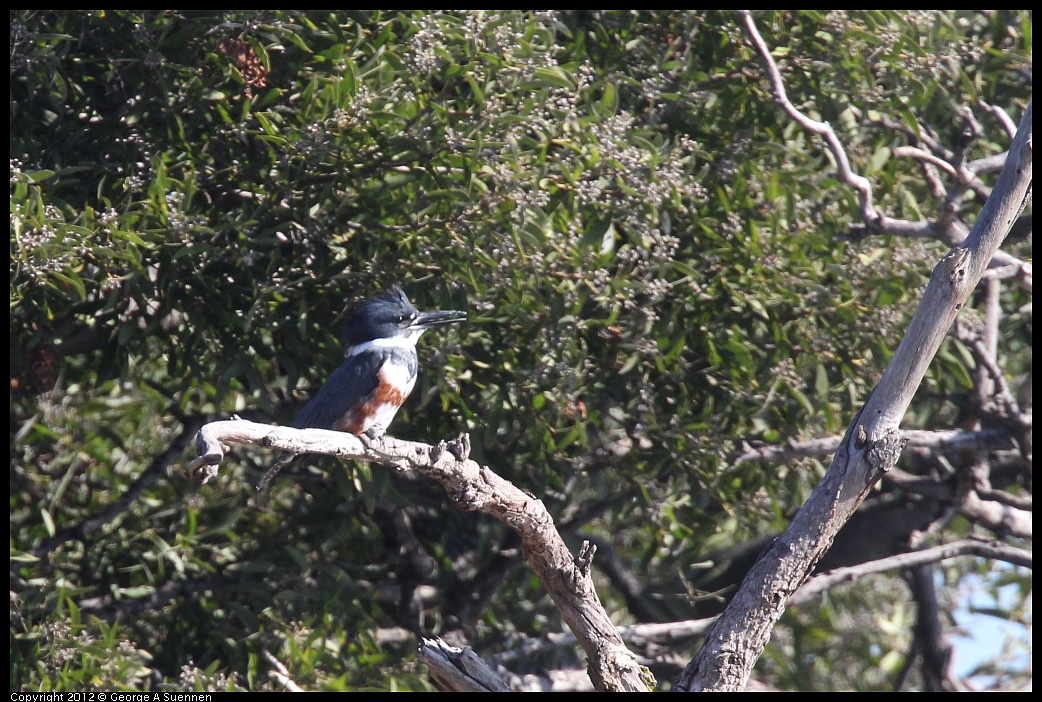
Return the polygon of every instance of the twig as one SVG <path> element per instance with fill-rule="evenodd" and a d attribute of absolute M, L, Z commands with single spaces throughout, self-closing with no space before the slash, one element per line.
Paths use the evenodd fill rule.
<path fill-rule="evenodd" d="M 840 583 L 854 581 L 865 576 L 924 564 L 937 563 L 957 557 L 972 556 L 1006 562 L 1019 566 L 1031 568 L 1032 562 L 1032 552 L 1015 548 L 999 542 L 989 542 L 971 539 L 932 547 L 913 552 L 894 555 L 858 565 L 839 568 L 810 578 L 789 600 L 792 605 L 802 604 L 813 600 Z"/>
<path fill-rule="evenodd" d="M 1016 133 L 1016 124 L 1005 110 L 998 106 L 991 105 L 982 99 L 978 99 L 978 105 L 993 115 L 1003 127 L 1007 134 L 1009 139 L 1013 139 Z"/>
<path fill-rule="evenodd" d="M 291 692 L 305 692 L 305 690 L 295 683 L 289 675 L 288 669 L 275 656 L 266 649 L 262 651 L 262 657 L 273 667 L 268 672 L 269 677 L 279 685 Z"/>
<path fill-rule="evenodd" d="M 770 51 L 755 26 L 747 10 L 738 10 L 739 17 L 745 25 L 751 40 L 767 67 L 770 82 L 774 99 L 791 118 L 803 128 L 824 138 L 837 165 L 839 181 L 851 185 L 860 195 L 863 220 L 871 227 L 879 226 L 884 219 L 875 209 L 870 181 L 852 170 L 847 154 L 835 131 L 829 123 L 815 120 L 800 112 L 789 100 L 777 65 Z"/>
<path fill-rule="evenodd" d="M 940 452 L 947 452 L 971 449 L 982 450 L 1013 449 L 1015 445 L 1012 432 L 999 426 L 975 431 L 965 430 L 901 430 L 901 439 L 907 442 L 907 448 L 920 448 Z M 836 451 L 842 439 L 841 434 L 780 445 L 764 445 L 754 446 L 747 443 L 743 444 L 741 452 L 734 460 L 734 465 L 750 462 L 783 461 L 814 456 L 829 455 Z"/>
<path fill-rule="evenodd" d="M 895 157 L 916 159 L 928 163 L 937 167 L 954 177 L 960 177 L 959 171 L 952 164 L 945 160 L 938 157 L 931 153 L 917 147 L 911 146 L 901 146 L 893 149 L 892 153 Z"/>

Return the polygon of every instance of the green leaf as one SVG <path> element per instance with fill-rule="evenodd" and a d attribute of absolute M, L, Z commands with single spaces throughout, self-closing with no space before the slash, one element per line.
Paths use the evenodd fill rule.
<path fill-rule="evenodd" d="M 537 67 L 534 72 L 535 76 L 540 80 L 555 86 L 569 90 L 574 91 L 576 86 L 569 75 L 559 66 L 551 67 Z"/>
<path fill-rule="evenodd" d="M 891 153 L 890 147 L 884 146 L 875 151 L 872 156 L 870 161 L 869 168 L 869 173 L 880 171 L 884 165 L 889 160 Z"/>
<path fill-rule="evenodd" d="M 269 135 L 274 136 L 278 135 L 278 131 L 272 122 L 266 114 L 261 112 L 254 112 L 253 115 L 257 120 L 264 132 Z"/>
<path fill-rule="evenodd" d="M 51 170 L 36 170 L 38 171 L 33 171 L 26 174 L 32 182 L 40 182 L 49 179 L 55 175 L 55 171 Z"/>

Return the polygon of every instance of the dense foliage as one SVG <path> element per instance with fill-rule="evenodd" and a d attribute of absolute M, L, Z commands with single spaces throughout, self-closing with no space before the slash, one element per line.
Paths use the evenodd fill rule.
<path fill-rule="evenodd" d="M 321 459 L 256 496 L 252 487 L 273 456 L 262 449 L 240 449 L 215 482 L 199 488 L 182 475 L 191 437 L 202 422 L 232 414 L 285 424 L 340 360 L 339 320 L 350 302 L 398 281 L 420 309 L 468 309 L 468 324 L 423 338 L 419 384 L 390 433 L 428 443 L 470 432 L 474 458 L 547 503 L 567 540 L 598 542 L 605 604 L 620 624 L 688 619 L 717 612 L 729 581 L 718 578 L 734 552 L 778 531 L 821 475 L 827 454 L 779 463 L 734 460 L 745 443 L 777 444 L 841 433 L 876 381 L 944 244 L 924 239 L 854 236 L 863 223 L 857 193 L 837 182 L 827 149 L 777 110 L 758 59 L 729 12 L 19 11 L 11 13 L 11 373 L 12 689 L 272 689 L 272 656 L 308 689 L 424 689 L 429 683 L 414 661 L 415 634 L 442 634 L 489 657 L 563 628 L 556 612 L 521 559 L 513 536 L 486 518 L 458 512 L 437 486 L 376 466 Z M 971 223 L 981 199 L 944 202 L 925 167 L 893 153 L 928 125 L 932 138 L 977 159 L 1003 152 L 1010 141 L 992 105 L 1018 119 L 1030 98 L 1031 14 L 990 12 L 769 12 L 755 18 L 779 61 L 794 104 L 835 126 L 856 170 L 872 180 L 877 207 L 892 217 L 928 220 L 947 207 Z M 763 682 L 789 689 L 886 689 L 913 655 L 915 603 L 894 574 L 867 578 L 787 617 L 757 671 Z M 1030 573 L 988 562 L 951 561 L 935 575 L 947 612 L 966 607 L 965 583 L 985 583 L 974 604 L 1029 626 Z M 950 338 L 906 419 L 907 426 L 946 430 L 966 422 L 975 364 L 964 343 Z M 1004 285 L 1000 355 L 1010 381 L 1030 371 L 1030 291 Z M 932 502 L 893 541 L 925 528 L 940 542 L 981 529 Z M 575 651 L 564 646 L 508 659 L 513 672 L 583 667 Z M 993 655 L 985 672 L 1004 686 L 1031 674 L 1014 649 Z M 890 486 L 868 507 L 907 510 L 921 498 Z M 1029 492 L 1031 482 L 1015 464 L 1000 488 Z M 909 459 L 903 469 L 920 475 L 937 469 Z M 1030 260 L 1030 241 L 1006 249 Z M 966 139 L 967 112 L 982 129 Z M 683 664 L 698 644 L 677 647 Z M 664 686 L 675 668 L 656 668 Z"/>

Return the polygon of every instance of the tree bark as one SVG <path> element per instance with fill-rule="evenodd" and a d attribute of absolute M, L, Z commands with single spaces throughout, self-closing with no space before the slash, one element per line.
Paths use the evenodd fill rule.
<path fill-rule="evenodd" d="M 875 482 L 896 463 L 903 445 L 898 426 L 929 365 L 957 315 L 1028 200 L 1032 179 L 1032 109 L 1029 103 L 993 191 L 967 238 L 949 251 L 936 266 L 909 328 L 876 388 L 851 423 L 826 474 L 784 533 L 774 541 L 748 574 L 724 612 L 707 633 L 705 644 L 674 683 L 675 689 L 689 691 L 742 691 L 791 595 L 803 584 L 838 532 L 861 503 Z"/>

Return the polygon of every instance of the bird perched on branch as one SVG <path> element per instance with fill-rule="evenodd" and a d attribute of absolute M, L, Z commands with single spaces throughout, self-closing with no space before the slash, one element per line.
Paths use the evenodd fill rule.
<path fill-rule="evenodd" d="M 374 297 L 359 302 L 349 312 L 345 334 L 345 359 L 300 413 L 294 425 L 297 429 L 316 428 L 340 431 L 377 438 L 382 435 L 414 387 L 418 369 L 417 341 L 427 329 L 464 321 L 466 312 L 454 310 L 421 312 L 412 305 L 401 288 L 396 285 Z M 295 454 L 283 453 L 256 486 L 262 491 L 281 469 L 295 458 Z"/>

